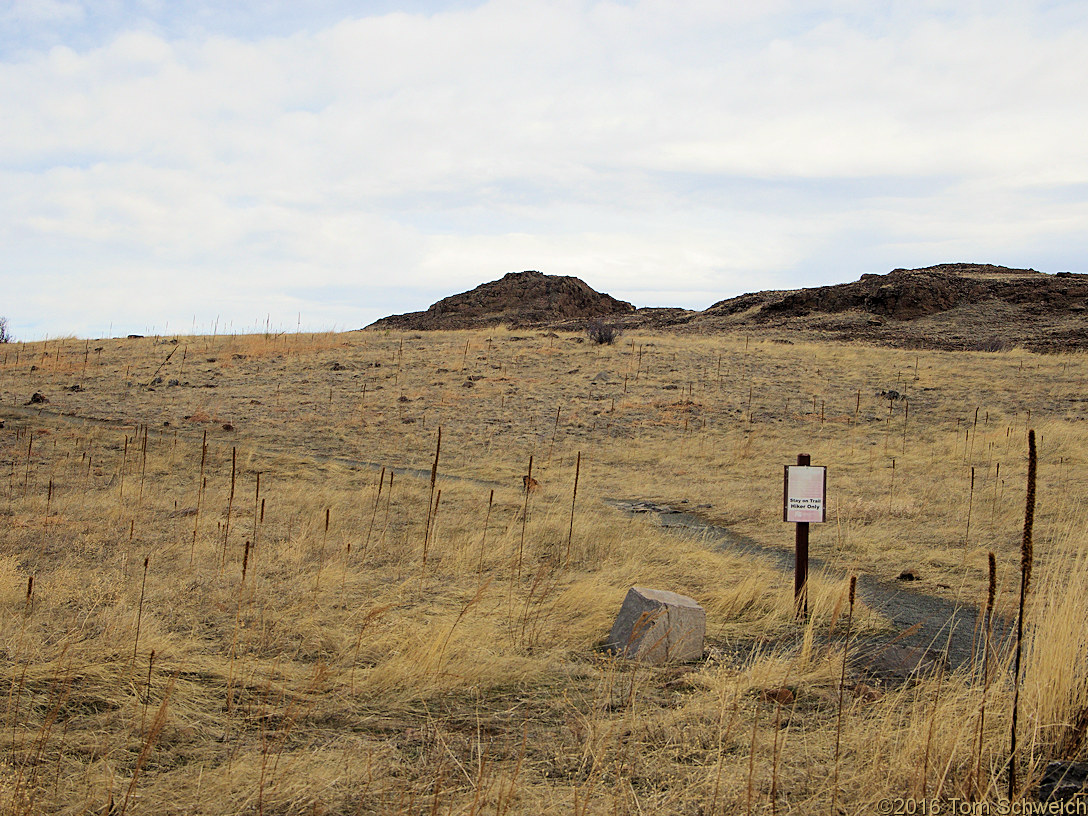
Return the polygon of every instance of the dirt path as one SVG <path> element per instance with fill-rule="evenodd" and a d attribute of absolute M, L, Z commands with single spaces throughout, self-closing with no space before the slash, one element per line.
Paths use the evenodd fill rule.
<path fill-rule="evenodd" d="M 862 667 L 885 679 L 901 679 L 915 669 L 937 665 L 946 653 L 948 668 L 956 669 L 970 665 L 975 652 L 976 626 L 980 613 L 978 607 L 954 603 L 944 598 L 907 589 L 907 583 L 884 581 L 867 574 L 858 574 L 858 595 L 864 603 L 890 620 L 897 633 L 890 638 L 862 642 L 860 651 Z M 652 514 L 661 526 L 681 534 L 696 535 L 723 549 L 729 549 L 763 558 L 784 572 L 793 572 L 795 555 L 790 550 L 768 547 L 725 527 L 713 524 L 696 514 L 663 504 L 636 500 L 609 499 L 605 502 L 620 511 L 630 514 Z M 846 573 L 817 558 L 810 558 L 810 570 L 820 570 L 830 577 L 846 580 Z M 1007 627 L 995 619 L 995 640 L 1001 640 Z"/>

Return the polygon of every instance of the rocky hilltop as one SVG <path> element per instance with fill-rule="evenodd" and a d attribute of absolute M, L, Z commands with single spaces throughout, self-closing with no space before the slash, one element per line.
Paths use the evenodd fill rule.
<path fill-rule="evenodd" d="M 569 321 L 584 321 L 597 318 L 622 316 L 636 311 L 633 305 L 596 291 L 576 277 L 547 275 L 537 271 L 526 271 L 507 274 L 499 280 L 483 284 L 470 291 L 445 298 L 433 304 L 425 311 L 384 317 L 367 327 L 406 330 L 443 330 L 476 328 L 505 325 L 517 328 L 552 325 Z"/>
<path fill-rule="evenodd" d="M 622 329 L 648 329 L 703 333 L 730 331 L 755 332 L 778 339 L 851 340 L 898 347 L 961 350 L 1000 350 L 1018 346 L 1039 351 L 1088 349 L 1088 275 L 1060 272 L 1056 274 L 984 264 L 954 263 L 915 269 L 896 269 L 886 274 L 865 274 L 855 282 L 804 289 L 754 292 L 720 301 L 701 311 L 662 307 L 635 309 L 632 305 L 597 292 L 577 278 L 544 275 L 538 272 L 510 273 L 502 279 L 436 302 L 427 311 L 382 318 L 373 327 L 414 330 L 470 328 L 506 324 L 515 327 L 547 327 L 579 331 L 591 319 L 604 319 Z"/>
<path fill-rule="evenodd" d="M 913 320 L 986 300 L 995 300 L 1046 309 L 1057 307 L 1065 310 L 1070 305 L 1069 286 L 1049 286 L 1049 277 L 1032 269 L 1017 269 L 988 265 L 962 264 L 945 264 L 921 269 L 896 269 L 886 275 L 864 274 L 858 282 L 783 292 L 769 292 L 720 301 L 707 309 L 706 314 L 730 314 L 749 311 L 754 303 L 759 306 L 757 319 L 768 322 L 778 317 L 803 317 L 816 312 L 834 314 L 857 310 L 880 318 L 901 321 Z M 1083 294 L 1072 299 L 1082 305 Z"/>
<path fill-rule="evenodd" d="M 885 275 L 865 274 L 856 282 L 797 290 L 760 292 L 723 300 L 683 321 L 690 330 L 715 331 L 731 328 L 757 329 L 839 340 L 860 340 L 904 347 L 997 350 L 1017 345 L 1041 351 L 1088 347 L 1088 275 L 1065 273 L 1050 275 L 1031 269 L 1017 269 L 991 265 L 959 263 L 912 269 L 896 269 Z"/>

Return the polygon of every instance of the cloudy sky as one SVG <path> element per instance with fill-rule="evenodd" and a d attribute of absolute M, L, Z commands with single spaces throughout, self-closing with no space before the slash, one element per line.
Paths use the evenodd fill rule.
<path fill-rule="evenodd" d="M 1002 0 L 405 0 L 0 0 L 0 309 L 17 338 L 248 330 L 358 328 L 385 314 L 420 309 L 441 297 L 526 268 L 575 277 L 634 304 L 700 307 L 745 291 L 845 282 L 866 273 L 959 260 L 1088 272 L 1088 3 Z"/>

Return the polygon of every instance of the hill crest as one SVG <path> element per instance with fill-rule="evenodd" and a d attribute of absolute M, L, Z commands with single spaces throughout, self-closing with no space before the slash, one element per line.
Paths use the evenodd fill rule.
<path fill-rule="evenodd" d="M 498 280 L 483 284 L 469 291 L 443 298 L 424 311 L 388 316 L 377 321 L 368 327 L 408 330 L 444 330 L 488 327 L 506 324 L 512 327 L 548 326 L 563 321 L 584 321 L 590 319 L 634 313 L 634 305 L 596 291 L 577 277 L 548 275 L 534 271 L 510 272 Z"/>
<path fill-rule="evenodd" d="M 604 319 L 622 329 L 645 329 L 700 333 L 736 331 L 756 332 L 778 339 L 853 341 L 910 348 L 998 350 L 1018 345 L 1035 351 L 1058 351 L 1088 348 L 1088 275 L 1063 272 L 1048 274 L 1035 270 L 976 263 L 947 263 L 913 269 L 897 268 L 885 274 L 863 274 L 857 281 L 809 288 L 760 291 L 721 300 L 701 311 L 664 307 L 638 308 L 595 291 L 578 278 L 546 275 L 536 271 L 514 273 L 461 294 L 442 299 L 425 311 L 382 318 L 371 327 L 410 330 L 478 328 L 506 324 L 514 328 L 534 327 L 579 330 L 591 319 Z"/>

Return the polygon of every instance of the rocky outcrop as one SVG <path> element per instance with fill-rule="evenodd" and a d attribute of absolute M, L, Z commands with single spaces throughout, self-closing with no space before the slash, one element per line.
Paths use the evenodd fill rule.
<path fill-rule="evenodd" d="M 1088 348 L 1088 275 L 1065 272 L 1047 274 L 1032 270 L 973 263 L 954 263 L 914 269 L 896 269 L 886 274 L 864 274 L 855 282 L 804 289 L 753 292 L 717 302 L 702 312 L 666 307 L 639 308 L 597 292 L 578 279 L 531 272 L 513 273 L 471 291 L 440 300 L 425 311 L 382 318 L 372 327 L 408 330 L 479 328 L 505 324 L 515 328 L 536 327 L 580 331 L 592 320 L 604 320 L 619 331 L 652 330 L 698 333 L 745 332 L 788 342 L 793 339 L 851 341 L 910 348 L 999 351 L 1018 346 L 1035 351 L 1064 351 Z"/>
<path fill-rule="evenodd" d="M 856 340 L 903 347 L 995 351 L 1018 346 L 1047 352 L 1088 346 L 1088 275 L 1067 273 L 1045 274 L 1037 271 L 982 264 L 959 263 L 912 269 L 897 269 L 885 274 L 865 274 L 856 282 L 805 289 L 751 293 L 721 301 L 689 318 L 684 326 L 691 331 L 753 330 L 784 337 L 796 335 L 808 339 Z"/>
<path fill-rule="evenodd" d="M 470 291 L 444 298 L 423 311 L 385 317 L 367 327 L 406 330 L 442 330 L 478 328 L 505 325 L 517 328 L 583 321 L 635 312 L 633 305 L 596 291 L 576 277 L 547 275 L 536 270 L 508 274 L 499 280 L 484 284 Z"/>

